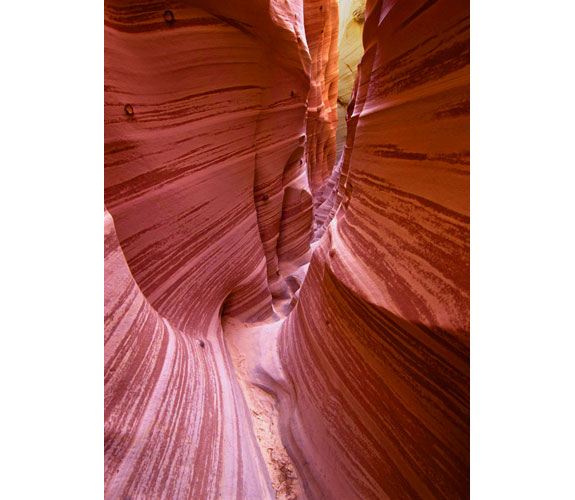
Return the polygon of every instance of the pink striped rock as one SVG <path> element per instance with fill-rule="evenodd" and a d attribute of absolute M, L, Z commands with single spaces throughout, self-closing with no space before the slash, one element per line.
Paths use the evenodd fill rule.
<path fill-rule="evenodd" d="M 105 0 L 105 495 L 107 499 L 330 499 L 334 500 L 468 498 L 469 470 L 469 5 L 451 0 L 368 1 L 364 29 L 364 49 L 348 110 L 347 139 L 342 160 L 336 165 L 338 7 L 336 0 L 202 0 L 156 3 L 137 0 Z"/>
<path fill-rule="evenodd" d="M 311 498 L 366 499 L 469 498 L 469 4 L 452 0 L 368 1 L 364 34 L 364 50 L 348 114 L 348 135 L 341 170 L 338 199 L 344 201 L 315 252 L 297 306 L 281 327 L 280 358 L 297 395 L 283 435 Z"/>
<path fill-rule="evenodd" d="M 208 1 L 157 3 L 142 1 L 105 0 L 105 185 L 106 265 L 105 340 L 105 492 L 108 499 L 243 498 L 276 498 L 256 440 L 250 413 L 236 379 L 221 327 L 221 315 L 249 322 L 274 318 L 273 303 L 280 316 L 294 306 L 292 274 L 309 261 L 313 227 L 312 192 L 319 190 L 333 168 L 335 115 L 328 110 L 335 105 L 337 70 L 337 3 L 326 0 L 314 19 L 304 18 L 304 3 L 262 0 L 246 2 Z M 320 110 L 307 120 L 309 101 Z"/>

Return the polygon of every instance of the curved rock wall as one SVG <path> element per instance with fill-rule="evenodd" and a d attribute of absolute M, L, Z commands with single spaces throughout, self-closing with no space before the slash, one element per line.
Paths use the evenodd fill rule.
<path fill-rule="evenodd" d="M 154 309 L 133 279 L 116 234 L 111 216 L 105 212 L 105 280 L 106 284 L 105 323 L 105 497 L 111 499 L 142 498 L 251 498 L 274 499 L 274 494 L 250 426 L 250 416 L 228 361 L 219 318 L 214 314 L 202 346 L 192 333 L 178 328 Z"/>
<path fill-rule="evenodd" d="M 304 3 L 305 24 L 312 64 L 312 73 L 319 76 L 313 79 L 308 101 L 308 109 L 307 130 L 308 144 L 307 155 L 309 176 L 311 180 L 312 192 L 316 207 L 324 201 L 324 185 L 331 173 L 335 160 L 336 149 L 335 140 L 335 132 L 337 121 L 337 97 L 338 75 L 337 68 L 338 6 L 337 1 L 309 0 Z"/>
<path fill-rule="evenodd" d="M 468 498 L 469 479 L 469 4 L 455 0 L 401 1 L 368 1 L 364 34 L 365 53 L 360 65 L 349 110 L 348 132 L 339 188 L 342 205 L 316 250 L 300 294 L 300 302 L 281 327 L 280 354 L 294 397 L 292 414 L 286 417 L 283 435 L 311 498 L 341 499 Z"/>
<path fill-rule="evenodd" d="M 306 100 L 335 109 L 335 92 L 330 85 L 336 78 L 337 4 L 326 0 L 313 19 L 304 20 L 304 3 L 262 0 L 238 3 L 214 0 L 155 3 L 142 0 L 105 0 L 105 198 L 106 210 L 105 477 L 106 499 L 243 498 L 276 498 L 255 438 L 250 414 L 236 380 L 220 323 L 223 315 L 249 323 L 284 314 L 276 299 L 290 297 L 289 273 L 309 261 L 312 226 L 312 196 L 333 169 L 335 114 L 324 110 L 308 123 Z"/>
<path fill-rule="evenodd" d="M 368 1 L 363 38 L 365 50 L 351 96 L 345 152 L 335 171 L 338 13 L 336 0 L 173 1 L 168 4 L 133 0 L 105 0 L 105 494 L 107 499 L 293 499 L 296 491 L 299 499 L 468 498 L 469 450 L 469 5 L 451 0 Z M 264 454 L 265 426 L 277 423 L 287 453 Z M 273 407 L 273 418 L 260 418 L 254 431 L 254 407 Z M 245 395 L 249 378 L 268 396 Z M 270 476 L 275 457 L 281 457 L 281 470 Z"/>
<path fill-rule="evenodd" d="M 337 158 L 341 158 L 346 140 L 346 121 L 347 109 L 351 98 L 358 65 L 363 55 L 362 35 L 365 16 L 366 0 L 340 0 L 340 14 L 338 44 L 338 68 L 339 74 L 338 97 L 338 119 L 336 139 L 337 149 Z"/>

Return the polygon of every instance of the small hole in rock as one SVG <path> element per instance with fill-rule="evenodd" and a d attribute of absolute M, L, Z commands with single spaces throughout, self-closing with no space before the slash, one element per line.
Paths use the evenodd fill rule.
<path fill-rule="evenodd" d="M 172 11 L 168 10 L 167 9 L 164 13 L 164 20 L 168 23 L 170 24 L 174 22 L 174 15 Z"/>
<path fill-rule="evenodd" d="M 295 96 L 295 95 L 294 91 L 292 90 L 290 94 L 292 98 L 293 97 Z"/>
<path fill-rule="evenodd" d="M 201 340 L 200 339 L 199 344 L 203 349 L 205 346 L 205 344 L 203 340 Z"/>
<path fill-rule="evenodd" d="M 264 194 L 262 197 L 262 201 L 264 201 L 264 202 L 269 200 L 269 196 L 268 194 Z"/>
<path fill-rule="evenodd" d="M 132 105 L 130 104 L 125 104 L 124 109 L 125 114 L 129 116 L 133 116 L 134 114 L 134 109 Z"/>

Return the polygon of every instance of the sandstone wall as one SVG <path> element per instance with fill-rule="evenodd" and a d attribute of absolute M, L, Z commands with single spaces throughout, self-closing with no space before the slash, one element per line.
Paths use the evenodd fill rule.
<path fill-rule="evenodd" d="M 468 498 L 469 466 L 469 5 L 455 0 L 368 0 L 363 35 L 364 52 L 351 95 L 346 146 L 338 169 L 334 169 L 336 151 L 338 10 L 335 1 L 204 0 L 151 3 L 140 0 L 105 0 L 105 494 L 107 499 L 274 499 L 277 494 L 254 429 L 251 402 L 247 401 L 230 356 L 228 324 L 254 331 L 235 346 L 249 345 L 245 371 L 271 398 L 279 413 L 280 434 L 302 487 L 299 499 Z"/>
<path fill-rule="evenodd" d="M 364 37 L 365 54 L 361 62 L 350 105 L 347 139 L 338 194 L 343 203 L 315 252 L 297 306 L 281 327 L 280 356 L 294 392 L 293 414 L 286 416 L 284 435 L 311 498 L 360 499 L 468 498 L 469 476 L 469 4 L 454 0 L 418 1 L 368 0 Z"/>
<path fill-rule="evenodd" d="M 312 229 L 312 196 L 331 172 L 335 158 L 335 82 L 337 78 L 337 5 L 332 1 L 309 3 L 257 0 L 248 2 L 206 1 L 147 2 L 143 0 L 105 0 L 105 183 L 106 265 L 105 340 L 105 477 L 106 499 L 240 498 L 254 499 L 275 497 L 256 443 L 249 412 L 234 375 L 221 326 L 222 315 L 250 322 L 281 315 L 281 308 L 274 312 L 274 303 L 292 292 L 285 281 L 291 271 L 309 260 Z M 306 101 L 315 107 L 307 120 Z"/>
<path fill-rule="evenodd" d="M 347 128 L 346 121 L 347 109 L 351 98 L 358 65 L 363 55 L 363 46 L 362 39 L 365 14 L 366 0 L 340 0 L 339 4 L 340 12 L 338 43 L 338 69 L 339 75 L 338 98 L 338 120 L 336 141 L 337 145 L 337 159 L 341 157 L 345 145 Z"/>

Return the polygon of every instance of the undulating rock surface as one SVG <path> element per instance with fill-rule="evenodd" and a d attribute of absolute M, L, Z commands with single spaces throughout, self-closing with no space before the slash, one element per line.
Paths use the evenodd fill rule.
<path fill-rule="evenodd" d="M 284 438 L 311 498 L 348 499 L 468 498 L 469 478 L 469 4 L 457 0 L 368 1 L 364 34 L 364 52 L 350 105 L 347 141 L 341 169 L 339 194 L 343 204 L 315 250 L 298 305 L 280 328 L 280 357 L 295 394 L 293 412 L 286 416 Z"/>
<path fill-rule="evenodd" d="M 209 0 L 161 2 L 105 0 L 105 498 L 110 499 L 293 499 L 466 498 L 469 493 L 469 5 L 449 0 L 386 2 L 368 0 L 363 37 L 365 50 L 351 96 L 344 156 L 335 166 L 338 82 L 338 6 L 336 0 Z"/>
<path fill-rule="evenodd" d="M 312 231 L 312 193 L 320 191 L 335 162 L 337 55 L 337 4 L 333 1 L 307 3 L 276 1 L 230 2 L 223 0 L 157 2 L 105 0 L 105 179 L 106 229 L 105 489 L 107 499 L 163 498 L 276 498 L 255 437 L 251 417 L 235 376 L 221 326 L 222 314 L 249 322 L 281 318 L 293 305 L 298 279 L 289 275 L 309 262 Z"/>

